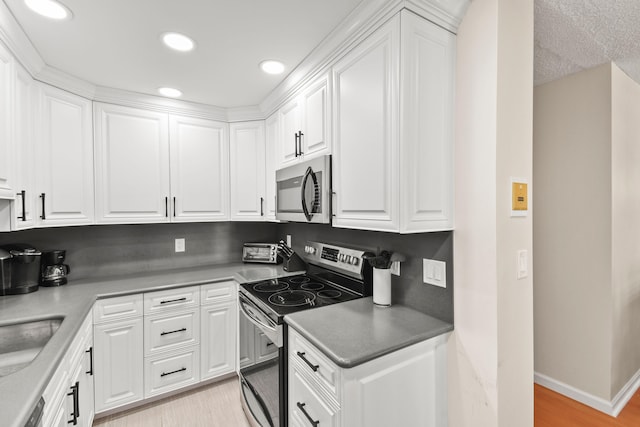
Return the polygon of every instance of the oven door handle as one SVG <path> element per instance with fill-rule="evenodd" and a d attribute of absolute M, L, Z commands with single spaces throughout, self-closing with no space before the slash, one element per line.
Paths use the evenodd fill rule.
<path fill-rule="evenodd" d="M 245 296 L 241 293 L 239 293 L 239 308 L 248 320 L 261 330 L 275 343 L 277 347 L 282 347 L 282 340 L 280 331 L 278 325 L 265 314 L 262 314 L 261 310 Z"/>

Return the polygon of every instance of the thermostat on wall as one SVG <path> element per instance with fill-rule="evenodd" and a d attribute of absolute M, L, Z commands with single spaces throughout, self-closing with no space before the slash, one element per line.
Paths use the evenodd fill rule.
<path fill-rule="evenodd" d="M 527 216 L 529 196 L 528 191 L 528 184 L 527 179 L 511 177 L 511 217 L 522 217 Z"/>

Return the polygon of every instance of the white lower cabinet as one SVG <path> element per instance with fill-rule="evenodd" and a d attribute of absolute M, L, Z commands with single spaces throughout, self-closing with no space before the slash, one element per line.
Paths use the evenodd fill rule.
<path fill-rule="evenodd" d="M 447 425 L 446 381 L 446 334 L 415 344 L 348 369 L 338 367 L 291 327 L 289 337 L 289 423 L 293 426 L 321 425 L 351 427 L 385 427 L 393 425 L 404 426 L 443 427 Z"/>
<path fill-rule="evenodd" d="M 97 413 L 141 400 L 143 395 L 143 299 L 141 294 L 106 299 L 97 301 L 94 306 L 94 360 L 95 382 L 95 408 Z"/>
<path fill-rule="evenodd" d="M 94 412 L 94 395 L 92 349 L 92 324 L 91 313 L 85 320 L 45 390 L 43 396 L 45 403 L 43 418 L 43 426 L 60 426 L 75 425 L 83 427 L 89 427 L 93 424 Z"/>
<path fill-rule="evenodd" d="M 197 286 L 192 286 L 100 300 L 94 306 L 95 376 L 95 392 L 96 412 L 102 412 L 178 390 L 184 387 L 232 373 L 236 370 L 237 304 L 237 284 L 231 280 Z"/>

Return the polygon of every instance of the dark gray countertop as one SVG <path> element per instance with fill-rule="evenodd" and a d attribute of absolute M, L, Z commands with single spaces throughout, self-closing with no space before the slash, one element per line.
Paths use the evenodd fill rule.
<path fill-rule="evenodd" d="M 453 325 L 407 307 L 398 305 L 387 307 L 379 307 L 374 305 L 371 297 L 309 310 L 302 311 L 285 316 L 285 321 L 300 333 L 339 366 L 349 368 L 397 350 L 453 330 Z"/>
<path fill-rule="evenodd" d="M 71 277 L 68 285 L 49 288 L 41 287 L 34 293 L 12 296 L 0 296 L 0 326 L 52 317 L 65 317 L 59 329 L 29 366 L 13 374 L 0 378 L 0 427 L 22 427 L 36 404 L 78 330 L 82 322 L 91 309 L 96 299 L 194 285 L 198 285 L 232 279 L 242 283 L 268 278 L 294 274 L 284 272 L 280 266 L 273 266 L 236 263 L 230 264 L 142 273 L 105 279 L 74 281 Z"/>

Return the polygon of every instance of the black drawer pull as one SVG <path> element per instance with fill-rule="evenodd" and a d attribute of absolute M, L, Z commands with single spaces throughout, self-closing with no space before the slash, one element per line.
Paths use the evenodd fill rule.
<path fill-rule="evenodd" d="M 27 191 L 23 190 L 21 192 L 16 194 L 16 195 L 21 197 L 22 215 L 17 217 L 22 221 L 26 221 L 27 218 L 26 213 L 26 192 Z"/>
<path fill-rule="evenodd" d="M 160 301 L 160 304 L 166 304 L 180 302 L 185 301 L 188 299 L 185 297 L 180 298 L 171 300 L 164 300 Z"/>
<path fill-rule="evenodd" d="M 185 371 L 188 369 L 185 367 L 182 368 L 174 371 L 168 372 L 164 372 L 159 376 L 163 377 L 180 372 Z"/>
<path fill-rule="evenodd" d="M 318 370 L 319 366 L 320 365 L 315 365 L 310 362 L 309 360 L 304 357 L 305 356 L 305 352 L 299 352 L 298 350 L 297 354 L 311 369 L 315 372 Z"/>
<path fill-rule="evenodd" d="M 184 332 L 188 330 L 186 329 L 188 328 L 184 327 L 183 328 L 167 332 L 162 332 L 160 335 L 162 336 L 171 334 L 175 333 Z"/>
<path fill-rule="evenodd" d="M 308 414 L 304 408 L 304 407 L 306 404 L 305 403 L 297 402 L 297 404 L 296 404 L 298 407 L 303 413 L 309 421 L 314 427 L 319 425 L 320 422 L 318 421 L 313 420 L 313 418 Z"/>

